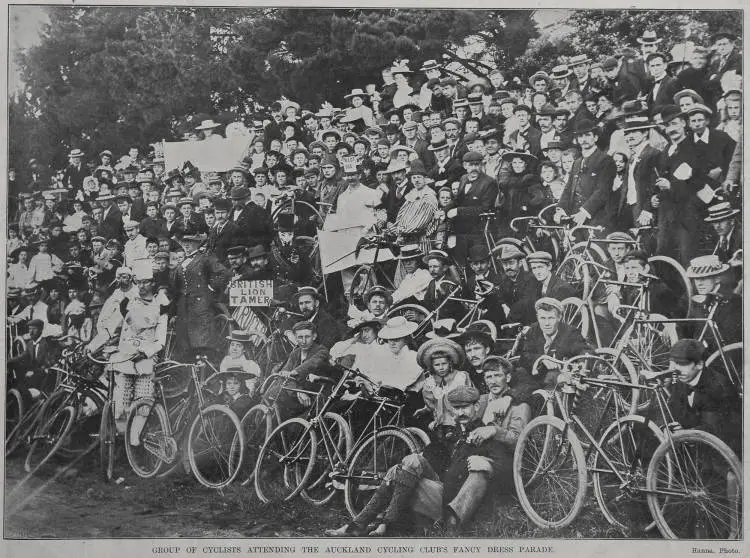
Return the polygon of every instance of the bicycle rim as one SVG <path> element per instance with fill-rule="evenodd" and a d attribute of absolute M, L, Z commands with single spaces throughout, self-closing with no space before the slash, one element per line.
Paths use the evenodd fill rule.
<path fill-rule="evenodd" d="M 656 450 L 647 472 L 648 503 L 662 536 L 669 539 L 709 539 L 716 540 L 737 539 L 742 536 L 742 490 L 743 482 L 741 466 L 738 458 L 726 444 L 713 435 L 698 430 L 684 430 L 670 435 Z"/>
<path fill-rule="evenodd" d="M 5 453 L 6 457 L 10 455 L 23 444 L 27 444 L 33 431 L 37 428 L 39 412 L 43 404 L 42 402 L 37 402 L 26 412 L 19 422 L 7 435 L 5 445 Z"/>
<path fill-rule="evenodd" d="M 292 418 L 279 425 L 271 434 L 262 447 L 255 467 L 254 486 L 258 498 L 264 503 L 279 502 L 289 500 L 300 493 L 312 472 L 315 460 L 317 447 L 317 437 L 309 422 L 300 418 Z M 295 474 L 298 467 L 302 469 L 302 475 Z"/>
<path fill-rule="evenodd" d="M 131 409 L 128 416 L 124 443 L 128 460 L 132 470 L 141 478 L 151 478 L 160 472 L 165 461 L 169 457 L 175 458 L 170 453 L 171 446 L 170 442 L 171 438 L 168 434 L 168 419 L 165 411 L 161 404 L 154 404 L 151 400 L 137 402 Z M 139 437 L 140 444 L 136 446 L 130 444 L 130 434 L 134 419 L 137 413 L 142 413 L 146 418 Z"/>
<path fill-rule="evenodd" d="M 225 487 L 232 482 L 239 472 L 244 454 L 244 438 L 237 415 L 225 405 L 211 405 L 199 413 L 191 427 L 188 440 L 188 456 L 192 472 L 198 481 L 206 487 L 217 489 Z"/>
<path fill-rule="evenodd" d="M 580 443 L 574 433 L 566 428 L 562 420 L 548 416 L 541 416 L 531 421 L 520 435 L 514 455 L 514 480 L 519 500 L 528 517 L 537 525 L 544 528 L 559 528 L 569 525 L 577 516 L 583 506 L 587 487 L 587 472 L 584 454 Z"/>
<path fill-rule="evenodd" d="M 10 433 L 18 425 L 19 425 L 24 416 L 24 404 L 22 394 L 16 389 L 12 389 L 7 392 L 6 401 L 5 432 Z"/>
<path fill-rule="evenodd" d="M 35 439 L 30 448 L 25 461 L 24 468 L 28 473 L 33 474 L 47 462 L 60 448 L 66 441 L 71 432 L 75 418 L 75 409 L 71 406 L 66 406 L 54 414 L 41 429 L 39 433 L 35 433 Z"/>
<path fill-rule="evenodd" d="M 318 426 L 318 444 L 315 463 L 305 488 L 300 494 L 302 498 L 314 505 L 321 506 L 329 502 L 335 496 L 337 487 L 330 476 L 335 467 L 342 473 L 352 449 L 353 441 L 349 426 L 345 419 L 336 413 L 328 412 L 321 419 Z M 294 472 L 299 483 L 300 475 L 304 473 L 301 467 L 297 467 Z M 343 482 L 339 481 L 341 487 L 343 489 Z"/>
<path fill-rule="evenodd" d="M 602 453 L 595 452 L 591 466 L 592 479 L 595 495 L 600 508 L 607 521 L 627 534 L 637 535 L 643 533 L 652 522 L 652 517 L 648 507 L 646 493 L 646 474 L 651 457 L 665 437 L 655 424 L 640 416 L 628 416 L 620 419 L 609 426 L 599 441 Z M 605 459 L 604 454 L 613 463 L 614 469 L 610 468 Z M 624 478 L 622 483 L 615 470 Z"/>
<path fill-rule="evenodd" d="M 113 478 L 115 451 L 116 428 L 112 406 L 112 401 L 107 401 L 103 409 L 101 418 L 99 434 L 100 466 L 105 482 L 109 482 Z"/>
<path fill-rule="evenodd" d="M 416 443 L 410 434 L 397 428 L 388 428 L 377 432 L 366 439 L 355 449 L 350 460 L 344 490 L 346 507 L 352 517 L 356 516 L 363 508 L 382 481 L 390 468 L 400 463 L 404 457 L 419 450 Z"/>

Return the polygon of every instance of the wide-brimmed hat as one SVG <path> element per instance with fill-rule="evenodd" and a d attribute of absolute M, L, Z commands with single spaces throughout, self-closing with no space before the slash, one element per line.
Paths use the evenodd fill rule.
<path fill-rule="evenodd" d="M 369 95 L 366 93 L 360 88 L 355 88 L 353 89 L 352 89 L 351 93 L 344 95 L 344 99 L 349 99 L 355 97 L 360 97 L 364 99 L 366 99 Z"/>
<path fill-rule="evenodd" d="M 573 132 L 575 136 L 576 135 L 585 134 L 585 133 L 594 131 L 598 133 L 601 132 L 596 122 L 589 119 L 576 120 Z"/>
<path fill-rule="evenodd" d="M 415 244 L 411 244 L 402 246 L 399 254 L 396 259 L 403 260 L 412 259 L 422 257 L 423 254 L 422 249 L 419 245 Z"/>
<path fill-rule="evenodd" d="M 569 77 L 572 73 L 572 72 L 567 64 L 561 64 L 553 67 L 549 76 L 552 79 L 564 79 Z"/>
<path fill-rule="evenodd" d="M 727 264 L 721 262 L 718 255 L 707 255 L 705 256 L 700 256 L 692 259 L 687 270 L 687 276 L 692 279 L 709 277 L 719 275 L 727 271 L 731 267 Z"/>
<path fill-rule="evenodd" d="M 207 119 L 209 120 L 203 120 L 199 126 L 194 129 L 199 130 L 213 129 L 221 126 L 221 124 L 216 123 L 211 119 Z"/>
<path fill-rule="evenodd" d="M 247 258 L 250 259 L 256 258 L 269 255 L 266 249 L 263 244 L 257 244 L 247 250 Z"/>
<path fill-rule="evenodd" d="M 206 241 L 208 237 L 208 235 L 204 233 L 199 233 L 201 234 L 183 235 L 179 238 L 180 241 L 184 241 L 202 243 Z"/>
<path fill-rule="evenodd" d="M 403 171 L 408 169 L 407 165 L 403 161 L 396 159 L 390 159 L 388 166 L 384 172 L 387 174 L 395 173 L 396 172 Z"/>
<path fill-rule="evenodd" d="M 169 171 L 168 172 L 164 180 L 167 183 L 177 178 L 178 178 L 182 179 L 183 177 L 182 173 L 177 169 L 173 169 Z"/>
<path fill-rule="evenodd" d="M 642 36 L 637 38 L 637 42 L 643 45 L 652 45 L 657 44 L 662 42 L 662 38 L 657 37 L 656 31 L 649 29 L 643 31 Z"/>
<path fill-rule="evenodd" d="M 708 216 L 703 219 L 707 222 L 716 222 L 728 219 L 740 213 L 740 209 L 733 208 L 729 202 L 723 201 L 709 206 L 708 211 Z"/>
<path fill-rule="evenodd" d="M 320 138 L 322 140 L 324 140 L 327 136 L 332 135 L 336 137 L 338 143 L 339 142 L 341 141 L 342 137 L 341 133 L 338 130 L 334 129 L 327 129 L 321 133 Z"/>
<path fill-rule="evenodd" d="M 533 87 L 536 81 L 543 80 L 549 86 L 551 79 L 548 73 L 544 71 L 540 70 L 533 74 L 529 79 L 529 84 Z"/>
<path fill-rule="evenodd" d="M 389 319 L 381 329 L 378 334 L 378 337 L 385 340 L 390 340 L 404 338 L 409 336 L 417 330 L 419 326 L 417 323 L 408 321 L 404 316 L 397 316 Z"/>
<path fill-rule="evenodd" d="M 424 72 L 436 69 L 440 69 L 441 67 L 436 61 L 431 59 L 432 60 L 426 60 L 422 65 L 420 68 L 420 71 Z"/>
<path fill-rule="evenodd" d="M 622 121 L 622 128 L 623 132 L 639 130 L 646 130 L 657 127 L 646 115 L 639 114 L 635 114 L 624 117 Z"/>
<path fill-rule="evenodd" d="M 432 360 L 434 355 L 441 354 L 447 356 L 451 361 L 454 367 L 458 367 L 463 362 L 464 354 L 462 348 L 454 341 L 446 338 L 436 337 L 425 342 L 419 347 L 416 358 L 419 365 L 424 369 L 430 369 Z"/>
<path fill-rule="evenodd" d="M 232 330 L 229 336 L 226 336 L 225 339 L 232 341 L 243 343 L 247 343 L 252 342 L 252 338 L 251 334 L 245 331 L 241 330 Z"/>
<path fill-rule="evenodd" d="M 472 322 L 461 334 L 457 340 L 461 345 L 465 345 L 470 340 L 477 340 L 491 349 L 494 347 L 495 340 L 489 328 L 486 324 L 482 323 Z"/>
<path fill-rule="evenodd" d="M 506 161 L 511 161 L 517 157 L 527 162 L 527 164 L 537 160 L 537 158 L 532 154 L 528 152 L 518 151 L 510 151 L 502 154 L 502 159 Z"/>
<path fill-rule="evenodd" d="M 351 330 L 353 335 L 355 335 L 365 327 L 371 327 L 378 331 L 383 325 L 382 321 L 374 318 L 370 319 L 366 318 L 362 318 L 354 323 L 350 323 Z"/>
<path fill-rule="evenodd" d="M 662 107 L 659 114 L 660 114 L 663 124 L 665 125 L 676 118 L 681 118 L 685 119 L 685 113 L 676 105 L 667 105 Z"/>
<path fill-rule="evenodd" d="M 449 255 L 444 250 L 434 250 L 430 250 L 422 259 L 425 264 L 427 264 L 429 260 L 434 259 L 438 259 L 450 264 L 451 259 Z"/>

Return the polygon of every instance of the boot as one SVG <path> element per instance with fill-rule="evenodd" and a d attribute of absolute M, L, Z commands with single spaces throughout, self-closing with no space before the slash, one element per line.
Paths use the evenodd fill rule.
<path fill-rule="evenodd" d="M 361 512 L 354 518 L 353 523 L 361 526 L 365 526 L 381 512 L 387 507 L 391 499 L 393 492 L 393 482 L 385 479 L 378 487 Z"/>
<path fill-rule="evenodd" d="M 140 446 L 140 435 L 144 426 L 146 422 L 146 417 L 136 414 L 133 418 L 131 425 L 130 433 L 129 437 L 131 446 Z"/>
<path fill-rule="evenodd" d="M 385 513 L 383 523 L 388 524 L 392 524 L 404 517 L 407 513 L 411 504 L 414 490 L 419 480 L 419 477 L 400 466 L 398 466 L 395 472 L 393 483 L 393 494 L 387 507 Z"/>

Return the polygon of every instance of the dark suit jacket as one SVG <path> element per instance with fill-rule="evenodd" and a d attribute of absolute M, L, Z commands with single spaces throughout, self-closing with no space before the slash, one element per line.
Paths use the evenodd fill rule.
<path fill-rule="evenodd" d="M 210 230 L 207 245 L 207 249 L 208 253 L 213 253 L 220 261 L 224 261 L 226 256 L 226 250 L 231 247 L 239 244 L 239 229 L 235 223 L 230 221 L 225 224 L 219 233 L 216 225 Z"/>
<path fill-rule="evenodd" d="M 105 211 L 104 217 L 99 227 L 99 234 L 107 239 L 115 239 L 122 240 L 125 236 L 121 212 L 117 206 L 113 204 L 109 209 L 108 213 Z"/>
<path fill-rule="evenodd" d="M 465 174 L 465 170 L 460 161 L 454 158 L 450 158 L 444 168 L 440 169 L 437 160 L 433 167 L 428 172 L 428 177 L 431 178 L 437 182 L 445 181 L 445 185 L 450 186 L 452 182 L 458 181 L 461 176 Z M 436 190 L 440 187 L 436 185 Z"/>
<path fill-rule="evenodd" d="M 508 317 L 509 321 L 514 322 L 520 322 L 524 324 L 532 323 L 535 319 L 535 315 L 533 309 L 533 303 L 535 300 L 535 285 L 536 281 L 531 273 L 522 269 L 519 273 L 516 281 L 511 281 L 507 276 L 503 277 L 499 285 L 499 297 L 502 303 L 507 305 L 510 309 Z"/>
<path fill-rule="evenodd" d="M 63 176 L 63 184 L 74 190 L 78 190 L 82 188 L 84 178 L 89 175 L 85 165 L 81 164 L 80 169 L 69 165 L 65 170 Z"/>
<path fill-rule="evenodd" d="M 497 181 L 481 172 L 476 180 L 472 184 L 467 194 L 468 175 L 462 176 L 456 199 L 457 207 L 457 215 L 453 221 L 454 229 L 457 234 L 481 234 L 483 221 L 478 215 L 493 209 L 498 195 L 498 186 Z"/>
<path fill-rule="evenodd" d="M 191 213 L 189 219 L 186 221 L 183 215 L 176 216 L 176 221 L 183 228 L 185 235 L 193 235 L 205 233 L 209 233 L 203 215 L 196 213 Z"/>
<path fill-rule="evenodd" d="M 139 233 L 147 238 L 152 237 L 156 238 L 167 234 L 165 223 L 166 223 L 164 219 L 160 217 L 153 218 L 146 217 L 145 219 L 141 220 L 139 228 Z"/>
<path fill-rule="evenodd" d="M 578 158 L 574 163 L 571 171 L 569 180 L 564 189 L 558 204 L 563 209 L 571 216 L 583 207 L 591 217 L 589 224 L 609 226 L 612 220 L 610 199 L 613 181 L 616 173 L 616 169 L 613 159 L 603 151 L 597 148 L 588 158 Z"/>
<path fill-rule="evenodd" d="M 322 345 L 328 348 L 332 347 L 335 343 L 342 340 L 348 332 L 347 328 L 341 323 L 321 308 L 319 308 L 315 317 L 312 322 L 317 327 L 318 342 Z"/>
<path fill-rule="evenodd" d="M 387 213 L 387 218 L 389 222 L 395 222 L 397 216 L 400 209 L 403 205 L 405 201 L 405 195 L 415 188 L 409 179 L 404 189 L 403 194 L 400 199 L 397 196 L 397 185 L 393 184 L 389 186 L 389 190 L 384 199 Z"/>
<path fill-rule="evenodd" d="M 144 219 L 146 215 L 145 203 L 143 198 L 139 197 L 133 200 L 130 211 L 130 216 L 132 220 L 136 221 L 140 221 Z"/>
<path fill-rule="evenodd" d="M 510 134 L 509 139 L 514 146 L 518 140 L 519 133 L 524 138 L 525 138 L 528 144 L 528 151 L 536 157 L 540 159 L 542 154 L 541 147 L 541 131 L 533 126 L 531 126 L 523 132 L 517 130 Z"/>
<path fill-rule="evenodd" d="M 252 202 L 245 206 L 236 219 L 233 218 L 234 210 L 231 210 L 230 215 L 237 226 L 239 230 L 239 235 L 245 245 L 251 246 L 258 244 L 264 244 L 270 242 L 272 235 L 272 227 L 270 218 L 264 209 Z"/>
<path fill-rule="evenodd" d="M 704 173 L 708 173 L 711 169 L 718 167 L 722 168 L 722 177 L 726 176 L 735 149 L 736 143 L 728 134 L 720 130 L 709 129 L 709 143 L 706 144 L 702 141 L 695 141 L 695 135 L 691 133 L 689 138 L 695 148 L 697 156 L 697 163 Z M 717 187 L 722 183 L 722 178 L 710 181 L 712 187 Z"/>
<path fill-rule="evenodd" d="M 637 77 L 629 72 L 627 66 L 623 63 L 614 81 L 609 79 L 609 84 L 612 89 L 612 93 L 613 99 L 616 104 L 620 104 L 624 101 L 629 100 L 634 100 L 637 96 L 640 90 L 640 85 Z"/>
<path fill-rule="evenodd" d="M 672 223 L 680 223 L 689 231 L 693 233 L 697 231 L 705 210 L 705 204 L 695 195 L 706 183 L 706 178 L 697 164 L 698 157 L 691 139 L 687 136 L 670 155 L 669 151 L 671 146 L 660 155 L 659 168 L 663 169 L 661 175 L 670 181 L 670 190 L 660 191 L 659 223 L 660 227 L 667 226 Z M 673 173 L 684 164 L 688 165 L 692 170 L 692 175 L 685 180 L 678 180 Z"/>
<path fill-rule="evenodd" d="M 635 166 L 633 173 L 637 198 L 635 206 L 635 217 L 637 218 L 643 210 L 648 211 L 653 214 L 655 211 L 651 203 L 651 196 L 656 193 L 658 189 L 654 186 L 657 176 L 661 176 L 662 171 L 659 167 L 661 152 L 648 144 L 637 158 L 631 159 L 628 164 Z M 624 176 L 625 180 L 620 192 L 620 197 L 618 201 L 618 214 L 630 210 L 627 204 L 627 184 L 628 170 L 626 169 Z"/>
<path fill-rule="evenodd" d="M 300 347 L 294 348 L 280 370 L 287 371 L 297 370 L 299 380 L 305 383 L 308 374 L 316 374 L 321 375 L 321 369 L 328 364 L 329 358 L 329 353 L 328 348 L 315 342 L 310 348 L 304 361 L 301 360 L 302 354 Z"/>
<path fill-rule="evenodd" d="M 54 357 L 50 341 L 46 338 L 41 338 L 36 348 L 31 340 L 27 340 L 26 347 L 22 354 L 7 360 L 7 366 L 28 371 L 33 370 L 39 370 L 49 365 L 52 361 Z"/>
<path fill-rule="evenodd" d="M 431 168 L 435 163 L 435 157 L 432 151 L 428 151 L 429 143 L 423 139 L 417 138 L 413 148 L 416 152 L 418 157 L 423 163 L 426 169 Z"/>
<path fill-rule="evenodd" d="M 546 293 L 542 295 L 542 283 L 535 279 L 535 286 L 536 290 L 535 294 L 536 298 L 533 302 L 544 296 L 554 298 L 561 301 L 565 299 L 576 295 L 575 288 L 567 282 L 554 275 L 552 275 L 548 284 Z"/>
<path fill-rule="evenodd" d="M 724 73 L 730 71 L 736 71 L 740 76 L 743 70 L 742 65 L 742 57 L 735 48 L 723 63 L 719 58 L 712 60 L 708 67 L 709 69 L 709 76 L 715 80 L 719 80 Z"/>
<path fill-rule="evenodd" d="M 661 80 L 661 84 L 657 92 L 655 98 L 653 92 L 655 84 L 653 80 L 650 81 L 648 88 L 647 102 L 649 109 L 653 109 L 656 106 L 674 104 L 674 96 L 679 90 L 679 84 L 676 78 L 671 77 L 667 75 Z"/>

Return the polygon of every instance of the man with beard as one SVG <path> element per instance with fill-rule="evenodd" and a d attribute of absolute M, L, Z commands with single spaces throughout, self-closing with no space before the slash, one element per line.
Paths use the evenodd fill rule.
<path fill-rule="evenodd" d="M 458 320 L 463 316 L 464 312 L 462 305 L 458 301 L 449 300 L 443 304 L 446 298 L 455 290 L 454 297 L 461 293 L 460 281 L 453 273 L 450 268 L 450 258 L 446 252 L 439 250 L 432 250 L 423 258 L 423 262 L 428 266 L 428 271 L 432 278 L 427 288 L 423 301 L 423 306 L 429 311 L 439 309 L 435 318 L 452 318 Z"/>
<path fill-rule="evenodd" d="M 310 261 L 306 254 L 306 250 L 295 241 L 294 224 L 294 214 L 280 214 L 277 222 L 278 232 L 271 245 L 271 260 L 274 278 L 279 281 L 277 298 L 284 300 L 288 299 L 298 288 L 308 282 L 311 274 Z"/>
<path fill-rule="evenodd" d="M 534 278 L 530 273 L 522 268 L 521 261 L 525 256 L 519 248 L 511 244 L 503 245 L 500 255 L 500 260 L 504 275 L 498 287 L 498 299 L 509 309 L 508 316 L 509 321 L 527 324 L 533 321 L 533 316 L 529 314 L 526 302 L 534 297 L 535 289 Z"/>
<path fill-rule="evenodd" d="M 345 336 L 345 328 L 327 312 L 321 307 L 320 300 L 320 296 L 317 289 L 311 286 L 300 287 L 294 297 L 300 314 L 302 314 L 303 320 L 313 323 L 319 335 L 318 342 L 327 348 L 331 348 L 336 342 L 342 340 Z"/>
<path fill-rule="evenodd" d="M 260 245 L 257 245 L 247 250 L 247 259 L 250 269 L 250 273 L 248 280 L 254 281 L 261 280 L 273 280 L 273 272 L 269 262 L 268 253 L 264 246 Z"/>
<path fill-rule="evenodd" d="M 668 105 L 662 109 L 660 115 L 671 145 L 661 155 L 659 163 L 660 175 L 655 182 L 658 192 L 652 199 L 652 204 L 658 207 L 657 254 L 671 256 L 678 260 L 683 266 L 687 266 L 695 252 L 698 228 L 706 206 L 696 194 L 706 185 L 706 178 L 698 166 L 698 155 L 694 146 L 687 136 L 687 123 L 685 114 L 676 105 Z"/>
<path fill-rule="evenodd" d="M 597 146 L 599 132 L 595 122 L 590 119 L 577 122 L 574 130 L 577 141 L 581 149 L 581 156 L 574 162 L 569 180 L 561 194 L 556 215 L 570 215 L 577 225 L 589 224 L 595 226 L 611 227 L 611 192 L 616 170 L 614 160 Z"/>
<path fill-rule="evenodd" d="M 472 323 L 466 329 L 463 334 L 459 337 L 458 342 L 462 347 L 469 365 L 466 369 L 473 384 L 483 395 L 489 391 L 484 378 L 482 366 L 485 360 L 494 350 L 495 341 L 486 327 L 482 324 Z"/>
<path fill-rule="evenodd" d="M 233 282 L 241 281 L 248 281 L 253 271 L 247 262 L 247 248 L 242 245 L 236 245 L 226 250 L 227 260 L 231 274 L 230 286 Z"/>
<path fill-rule="evenodd" d="M 560 142 L 560 137 L 558 131 L 553 125 L 553 120 L 556 114 L 556 110 L 555 107 L 549 104 L 545 104 L 538 113 L 536 120 L 540 132 L 539 143 L 541 152 L 545 157 L 547 154 L 547 150 L 549 142 Z"/>
<path fill-rule="evenodd" d="M 483 222 L 479 215 L 493 210 L 498 194 L 498 185 L 495 180 L 482 172 L 483 156 L 476 152 L 467 152 L 462 159 L 466 174 L 461 178 L 456 201 L 457 207 L 449 209 L 446 213 L 446 217 L 452 220 L 454 230 L 457 236 L 457 242 L 454 252 L 454 256 L 458 265 L 464 265 L 469 245 L 485 241 L 482 236 Z"/>
<path fill-rule="evenodd" d="M 468 262 L 471 269 L 464 291 L 463 297 L 472 300 L 483 300 L 479 306 L 482 318 L 490 321 L 498 328 L 506 322 L 506 317 L 499 295 L 498 286 L 501 280 L 499 276 L 491 266 L 491 255 L 488 248 L 483 244 L 476 244 L 469 249 Z"/>

